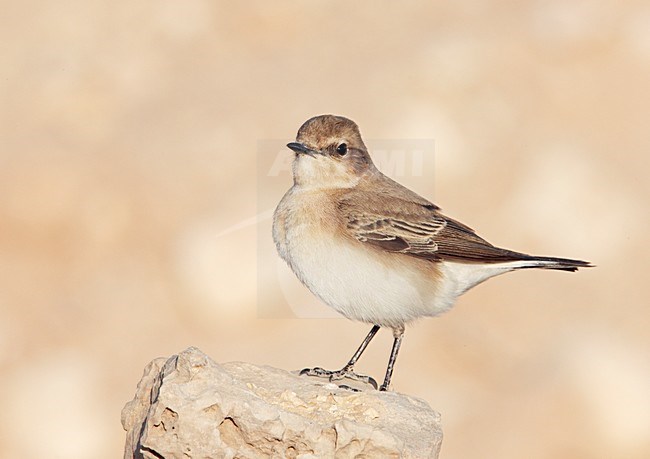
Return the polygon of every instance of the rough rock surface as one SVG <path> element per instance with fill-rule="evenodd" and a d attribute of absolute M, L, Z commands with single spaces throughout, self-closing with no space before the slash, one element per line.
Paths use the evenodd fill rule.
<path fill-rule="evenodd" d="M 196 348 L 190 348 L 177 355 L 152 361 L 146 368 L 133 400 L 127 403 L 122 412 L 122 424 L 127 433 L 124 458 L 256 458 L 260 457 L 291 458 L 410 457 L 415 458 L 438 457 L 442 439 L 440 416 L 421 400 L 397 393 L 369 390 L 355 393 L 323 380 L 300 376 L 270 367 L 238 362 L 217 364 Z"/>

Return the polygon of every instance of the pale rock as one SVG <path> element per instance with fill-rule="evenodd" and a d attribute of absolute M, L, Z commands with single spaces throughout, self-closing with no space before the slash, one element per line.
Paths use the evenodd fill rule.
<path fill-rule="evenodd" d="M 280 369 L 239 362 L 217 364 L 196 348 L 190 348 L 177 355 L 152 361 L 146 368 L 133 400 L 127 403 L 122 412 L 122 423 L 127 435 L 124 458 L 320 458 L 383 457 L 425 458 L 438 456 L 442 439 L 440 416 L 422 400 L 393 392 L 379 392 L 373 389 L 354 392 L 321 379 L 299 376 Z"/>

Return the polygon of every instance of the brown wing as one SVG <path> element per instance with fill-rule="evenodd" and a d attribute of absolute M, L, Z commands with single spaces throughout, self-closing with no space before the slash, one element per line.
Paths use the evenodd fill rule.
<path fill-rule="evenodd" d="M 389 252 L 397 252 L 434 261 L 446 259 L 473 262 L 496 262 L 528 259 L 527 255 L 499 248 L 494 246 L 480 237 L 470 228 L 441 214 L 438 207 L 418 196 L 418 202 L 384 193 L 374 193 L 355 191 L 353 195 L 344 196 L 340 201 L 339 206 L 347 222 L 347 228 L 357 240 Z"/>
<path fill-rule="evenodd" d="M 394 215 L 390 216 L 365 213 L 367 214 L 350 214 L 347 226 L 353 233 L 357 240 L 377 246 L 387 251 L 404 253 L 427 258 L 436 256 L 439 247 L 433 237 L 445 226 L 446 222 L 442 219 L 416 220 L 403 215 Z"/>

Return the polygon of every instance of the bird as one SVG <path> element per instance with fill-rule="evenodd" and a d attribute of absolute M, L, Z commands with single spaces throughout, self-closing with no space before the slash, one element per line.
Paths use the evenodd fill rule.
<path fill-rule="evenodd" d="M 521 269 L 538 268 L 573 272 L 581 268 L 594 266 L 590 262 L 573 259 L 530 255 L 498 247 L 489 243 L 468 226 L 443 214 L 438 206 L 380 172 L 373 162 L 356 123 L 342 116 L 322 115 L 310 118 L 299 128 L 295 141 L 286 145 L 294 154 L 292 165 L 293 184 L 280 201 L 274 213 L 272 231 L 277 251 L 302 283 L 317 297 L 346 318 L 371 324 L 372 328 L 351 358 L 340 370 L 326 370 L 320 367 L 303 369 L 300 374 L 326 378 L 330 381 L 355 380 L 378 386 L 374 377 L 354 373 L 354 366 L 381 327 L 393 329 L 393 342 L 383 382 L 378 389 L 385 392 L 389 388 L 396 359 L 404 336 L 405 326 L 419 318 L 437 316 L 451 309 L 458 297 L 473 287 L 494 276 Z"/>

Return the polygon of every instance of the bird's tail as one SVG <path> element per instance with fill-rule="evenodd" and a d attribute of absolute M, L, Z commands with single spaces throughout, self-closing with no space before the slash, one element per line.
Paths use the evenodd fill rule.
<path fill-rule="evenodd" d="M 574 272 L 580 268 L 595 267 L 592 263 L 585 261 L 572 259 L 552 257 L 533 256 L 527 255 L 521 260 L 521 266 L 518 266 L 517 269 L 532 268 L 536 268 L 560 270 Z"/>

